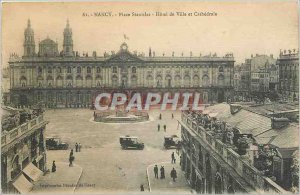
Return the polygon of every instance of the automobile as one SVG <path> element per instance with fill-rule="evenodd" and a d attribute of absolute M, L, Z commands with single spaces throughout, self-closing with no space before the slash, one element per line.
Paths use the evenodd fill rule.
<path fill-rule="evenodd" d="M 138 142 L 138 137 L 134 136 L 127 135 L 125 136 L 120 136 L 119 140 L 121 145 L 122 149 L 127 149 L 131 148 L 132 149 L 136 149 L 143 150 L 144 148 L 144 143 L 140 142 Z"/>
<path fill-rule="evenodd" d="M 166 149 L 170 148 L 174 148 L 178 149 L 181 148 L 181 142 L 180 138 L 176 135 L 167 135 L 169 136 L 164 136 L 164 146 Z"/>
<path fill-rule="evenodd" d="M 68 144 L 61 141 L 60 138 L 56 138 L 50 137 L 52 138 L 46 138 L 46 148 L 49 150 L 67 150 L 69 145 Z"/>

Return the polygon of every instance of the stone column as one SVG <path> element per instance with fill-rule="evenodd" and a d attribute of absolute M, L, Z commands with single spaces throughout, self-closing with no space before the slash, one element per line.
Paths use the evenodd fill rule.
<path fill-rule="evenodd" d="M 57 87 L 56 82 L 56 73 L 57 69 L 55 68 L 53 68 L 52 72 L 53 70 L 53 87 Z"/>
<path fill-rule="evenodd" d="M 75 81 L 76 74 L 76 67 L 74 68 L 73 66 L 72 68 L 72 72 L 71 70 L 72 74 L 73 82 L 73 87 L 76 87 L 76 82 L 75 84 L 76 80 Z"/>
<path fill-rule="evenodd" d="M 184 75 L 185 67 L 180 66 L 180 74 L 181 78 L 180 83 L 181 87 L 184 87 Z"/>
<path fill-rule="evenodd" d="M 83 85 L 81 86 L 86 87 L 87 86 L 86 83 L 86 67 L 84 66 L 82 66 L 82 73 L 83 81 Z"/>
<path fill-rule="evenodd" d="M 163 67 L 162 70 L 162 78 L 163 76 L 162 81 L 162 87 L 165 88 L 165 67 Z"/>
<path fill-rule="evenodd" d="M 190 86 L 188 87 L 192 87 L 193 85 L 193 76 L 194 70 L 193 72 L 193 67 L 191 67 L 190 70 Z"/>
<path fill-rule="evenodd" d="M 95 72 L 96 66 L 93 66 L 92 69 L 92 87 L 95 87 Z"/>
<path fill-rule="evenodd" d="M 131 67 L 128 67 L 128 86 L 131 87 Z"/>

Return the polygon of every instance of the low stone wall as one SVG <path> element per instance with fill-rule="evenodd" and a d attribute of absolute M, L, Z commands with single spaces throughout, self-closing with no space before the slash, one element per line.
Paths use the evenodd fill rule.
<path fill-rule="evenodd" d="M 98 116 L 94 117 L 94 121 L 98 122 L 113 123 L 131 123 L 147 121 L 149 120 L 149 116 L 148 115 L 146 116 L 140 116 L 124 117 L 100 117 Z"/>

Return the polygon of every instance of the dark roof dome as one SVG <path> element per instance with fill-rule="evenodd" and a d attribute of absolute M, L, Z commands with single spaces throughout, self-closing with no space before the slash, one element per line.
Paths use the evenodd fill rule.
<path fill-rule="evenodd" d="M 43 40 L 39 43 L 42 45 L 55 45 L 56 43 L 56 42 L 49 38 L 47 38 Z"/>

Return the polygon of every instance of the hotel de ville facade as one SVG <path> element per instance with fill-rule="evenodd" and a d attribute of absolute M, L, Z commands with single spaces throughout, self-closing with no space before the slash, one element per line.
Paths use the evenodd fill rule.
<path fill-rule="evenodd" d="M 22 57 L 12 55 L 9 61 L 10 77 L 10 102 L 15 106 L 27 106 L 42 102 L 47 107 L 59 108 L 70 107 L 91 107 L 96 96 L 100 93 L 106 92 L 113 93 L 122 90 L 126 92 L 129 97 L 135 92 L 142 93 L 142 96 L 147 94 L 147 92 L 169 92 L 172 94 L 176 92 L 196 92 L 200 93 L 203 103 L 220 102 L 227 101 L 231 96 L 233 89 L 233 84 L 234 58 L 232 54 L 227 54 L 223 57 L 219 57 L 215 54 L 205 56 L 189 54 L 189 56 L 184 56 L 183 53 L 179 56 L 175 56 L 173 51 L 171 56 L 161 55 L 162 56 L 155 55 L 155 51 L 149 49 L 149 54 L 147 55 L 134 52 L 130 52 L 126 43 L 121 44 L 119 51 L 99 56 L 94 51 L 90 57 L 87 53 L 82 55 L 73 49 L 75 44 L 73 40 L 71 27 L 68 20 L 63 33 L 63 51 L 58 51 L 58 43 L 48 38 L 39 42 L 39 47 L 37 52 L 34 36 L 34 32 L 29 19 L 24 34 L 24 53 Z"/>

